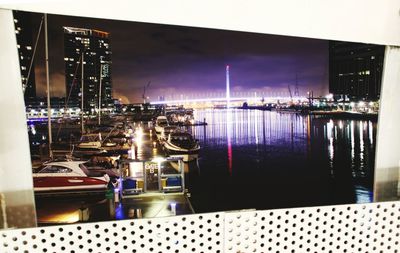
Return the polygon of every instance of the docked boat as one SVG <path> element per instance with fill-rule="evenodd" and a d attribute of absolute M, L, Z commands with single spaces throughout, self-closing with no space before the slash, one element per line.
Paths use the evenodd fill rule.
<path fill-rule="evenodd" d="M 77 146 L 78 148 L 85 149 L 100 149 L 102 145 L 101 136 L 100 132 L 99 134 L 85 134 L 81 136 L 80 142 Z"/>
<path fill-rule="evenodd" d="M 162 130 L 163 132 L 164 127 L 169 126 L 168 121 L 166 116 L 158 116 L 156 120 L 155 126 L 155 130 L 157 134 L 161 134 Z"/>
<path fill-rule="evenodd" d="M 198 157 L 198 153 L 200 149 L 200 146 L 197 140 L 194 139 L 190 133 L 176 131 L 178 132 L 173 132 L 169 134 L 168 138 L 164 141 L 163 145 L 165 150 L 169 156 L 176 157 L 183 157 L 183 161 L 190 161 L 195 159 Z"/>
<path fill-rule="evenodd" d="M 167 140 L 169 135 L 174 132 L 177 131 L 178 131 L 179 128 L 176 126 L 167 126 L 165 127 L 164 127 L 161 133 L 158 138 L 160 142 L 163 142 Z"/>
<path fill-rule="evenodd" d="M 91 171 L 84 165 L 85 161 L 61 161 L 57 162 L 49 162 L 44 164 L 36 170 L 33 174 L 34 192 L 64 192 L 87 191 L 93 191 L 106 190 L 110 179 L 108 175 L 102 172 L 95 171 Z"/>

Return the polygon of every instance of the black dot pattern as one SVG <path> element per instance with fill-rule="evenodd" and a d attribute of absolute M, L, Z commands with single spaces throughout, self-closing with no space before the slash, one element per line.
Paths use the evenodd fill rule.
<path fill-rule="evenodd" d="M 75 252 L 112 252 L 116 253 L 129 252 L 144 252 L 149 253 L 154 252 L 158 253 L 171 252 L 208 252 L 223 253 L 223 233 L 224 213 L 208 213 L 191 215 L 149 219 L 142 219 L 115 221 L 94 223 L 88 223 L 76 225 L 54 226 L 46 227 L 0 231 L 0 252 L 4 253 L 9 252 L 52 252 L 59 253 L 66 252 L 70 253 Z"/>
<path fill-rule="evenodd" d="M 343 252 L 354 252 L 371 253 L 380 252 L 384 253 L 391 252 L 400 252 L 400 202 L 384 202 L 378 203 L 331 206 L 303 208 L 283 209 L 268 211 L 249 211 L 225 214 L 225 252 L 237 253 L 252 252 L 296 253 L 311 252 L 315 253 L 326 252 L 336 253 Z"/>
<path fill-rule="evenodd" d="M 289 252 L 294 253 L 299 252 L 359 252 L 368 253 L 379 252 L 400 253 L 400 202 L 384 202 L 378 203 L 286 209 L 259 211 L 224 212 L 150 219 L 141 219 L 105 222 L 23 229 L 7 230 L 0 231 L 0 252 L 58 252 L 147 252 L 214 252 L 218 253 L 271 252 L 278 253 Z"/>

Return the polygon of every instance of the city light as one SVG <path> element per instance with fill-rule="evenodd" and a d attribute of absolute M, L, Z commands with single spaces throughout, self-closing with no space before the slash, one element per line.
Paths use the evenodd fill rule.
<path fill-rule="evenodd" d="M 155 157 L 152 159 L 152 163 L 153 162 L 160 164 L 160 163 L 165 161 L 166 160 L 162 157 Z"/>
<path fill-rule="evenodd" d="M 227 98 L 225 97 L 220 97 L 218 98 L 209 98 L 189 99 L 173 100 L 157 101 L 149 102 L 153 105 L 174 104 L 183 104 L 201 102 L 228 102 Z M 266 101 L 275 101 L 279 100 L 283 102 L 284 101 L 289 101 L 293 100 L 289 97 L 230 97 L 229 100 L 230 102 L 235 101 L 260 101 L 263 99 Z M 299 97 L 298 99 L 302 101 L 306 101 L 308 99 L 305 97 Z"/>
<path fill-rule="evenodd" d="M 138 146 L 141 146 L 143 142 L 143 129 L 141 127 L 137 127 L 139 128 L 136 128 L 135 135 L 135 140 Z"/>

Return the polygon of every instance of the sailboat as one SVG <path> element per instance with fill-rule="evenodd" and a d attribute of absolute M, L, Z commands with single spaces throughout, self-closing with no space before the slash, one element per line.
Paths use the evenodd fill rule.
<path fill-rule="evenodd" d="M 42 170 L 38 171 L 33 174 L 33 181 L 35 193 L 44 191 L 49 192 L 55 192 L 67 190 L 86 190 L 99 189 L 106 190 L 110 178 L 104 173 L 94 175 L 82 165 L 82 162 L 66 161 L 59 162 L 53 160 L 52 139 L 51 112 L 50 95 L 49 70 L 48 39 L 47 14 L 44 14 L 45 36 L 45 51 L 46 79 L 47 95 L 48 137 L 49 153 L 50 161 L 43 164 L 42 166 Z M 81 112 L 82 128 L 83 131 L 83 98 L 82 100 L 82 110 Z M 83 63 L 82 65 L 82 98 L 83 96 Z M 83 55 L 82 57 L 82 64 L 83 62 Z"/>

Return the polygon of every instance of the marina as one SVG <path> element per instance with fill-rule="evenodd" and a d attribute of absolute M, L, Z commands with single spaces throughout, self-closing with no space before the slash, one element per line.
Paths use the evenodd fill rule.
<path fill-rule="evenodd" d="M 254 47 L 246 44 L 248 34 L 226 34 L 228 38 L 239 38 L 228 45 L 211 40 L 203 44 L 199 42 L 218 35 L 221 31 L 183 29 L 174 31 L 184 37 L 186 33 L 196 38 L 187 51 L 188 46 L 176 42 L 163 45 L 155 37 L 166 27 L 119 23 L 113 26 L 100 20 L 88 22 L 95 26 L 102 23 L 106 29 L 71 26 L 66 20 L 75 18 L 52 16 L 51 35 L 59 39 L 52 45 L 59 45 L 49 50 L 48 25 L 47 15 L 22 13 L 19 19 L 38 22 L 38 29 L 29 31 L 36 35 L 36 44 L 22 47 L 28 51 L 29 67 L 21 66 L 30 149 L 38 225 L 169 216 L 173 215 L 245 209 L 264 209 L 371 202 L 372 198 L 377 120 L 378 114 L 382 48 L 315 40 L 305 40 L 286 37 L 279 44 L 274 37 L 253 37 Z M 350 53 L 346 59 L 357 57 L 357 61 L 366 61 L 355 69 L 339 68 L 329 70 L 338 72 L 328 78 L 328 66 L 332 66 L 329 56 L 336 54 L 335 63 L 340 63 L 343 52 Z M 130 39 L 120 27 L 136 29 L 142 25 L 138 32 L 144 35 L 141 47 L 149 47 L 147 51 L 135 46 L 123 49 L 120 43 Z M 44 49 L 40 49 L 44 62 L 31 72 L 43 25 Z M 43 71 L 40 90 L 45 97 L 37 96 L 35 84 L 29 74 Z M 281 48 L 279 57 L 285 60 L 278 64 L 267 48 Z M 165 52 L 153 53 L 165 46 L 166 59 L 155 57 Z M 15 18 L 16 34 L 24 31 Z M 299 50 L 292 51 L 292 44 L 300 45 L 306 54 Z M 49 59 L 54 60 L 56 71 L 49 68 Z M 205 45 L 213 44 L 220 48 L 215 51 Z M 54 76 L 62 72 L 62 78 L 54 81 Z M 17 43 L 29 43 L 22 36 Z M 116 47 L 111 48 L 111 32 Z M 59 47 L 64 50 L 64 58 L 60 57 Z M 134 38 L 128 45 L 139 42 Z M 122 55 L 131 55 L 128 61 Z M 153 52 L 147 56 L 142 52 Z M 181 61 L 180 67 L 173 65 Z"/>
<path fill-rule="evenodd" d="M 84 161 L 88 169 L 98 174 L 105 173 L 109 178 L 108 187 L 101 191 L 54 192 L 50 194 L 36 191 L 38 222 L 42 224 L 79 222 L 162 216 L 250 208 L 263 209 L 298 206 L 353 203 L 364 203 L 372 200 L 374 145 L 376 133 L 376 123 L 368 120 L 344 120 L 320 118 L 310 115 L 281 113 L 274 111 L 231 109 L 198 109 L 193 112 L 194 119 L 206 119 L 207 125 L 179 127 L 168 121 L 158 134 L 155 129 L 156 121 L 130 121 L 129 116 L 125 118 L 127 139 L 125 144 L 111 147 L 107 151 L 87 150 L 85 155 L 79 152 L 79 159 Z M 165 148 L 166 137 L 176 132 L 179 136 L 183 133 L 192 138 L 199 148 L 193 158 L 187 160 L 183 154 L 175 156 Z M 30 129 L 30 136 L 39 136 L 46 141 L 46 132 L 37 132 L 33 135 Z M 62 155 L 72 160 L 75 153 L 70 151 Z M 74 147 L 82 138 L 74 138 L 78 141 L 66 140 Z M 33 147 L 32 157 L 40 157 Z M 194 154 L 186 150 L 188 157 Z M 273 193 L 280 191 L 279 197 Z M 66 131 L 63 135 L 72 136 Z M 73 127 L 68 130 L 74 132 Z"/>

